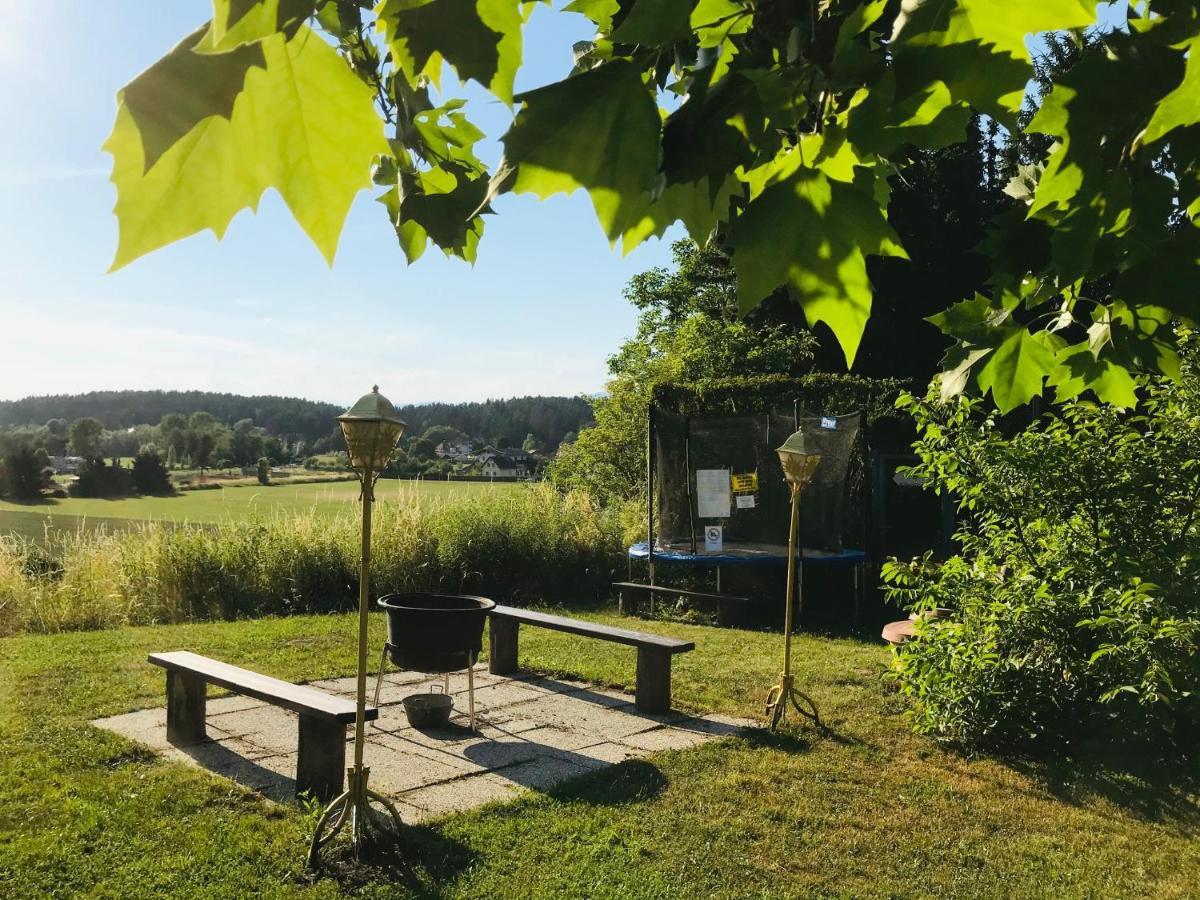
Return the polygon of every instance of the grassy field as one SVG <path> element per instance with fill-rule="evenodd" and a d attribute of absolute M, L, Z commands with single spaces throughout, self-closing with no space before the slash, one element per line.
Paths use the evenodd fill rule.
<path fill-rule="evenodd" d="M 168 497 L 138 497 L 113 500 L 80 498 L 48 499 L 34 505 L 0 500 L 0 533 L 13 532 L 34 539 L 40 538 L 47 528 L 72 530 L 99 527 L 119 530 L 130 522 L 153 521 L 216 523 L 271 516 L 281 512 L 313 512 L 322 516 L 336 515 L 358 500 L 359 490 L 358 482 L 336 482 L 329 484 L 314 483 L 291 485 L 282 483 L 266 487 L 256 484 L 201 491 L 190 491 Z M 382 502 L 429 502 L 482 492 L 511 490 L 515 485 L 508 483 L 385 480 L 378 483 L 375 497 Z"/>
<path fill-rule="evenodd" d="M 763 732 L 623 764 L 542 793 L 406 829 L 396 863 L 377 871 L 354 866 L 342 855 L 320 875 L 304 872 L 303 857 L 313 817 L 298 807 L 272 805 L 230 783 L 181 764 L 162 762 L 129 741 L 91 727 L 88 719 L 163 703 L 163 674 L 144 662 L 147 651 L 186 648 L 295 681 L 347 675 L 353 667 L 352 620 L 346 616 L 317 616 L 0 639 L 0 896 L 233 896 L 620 897 L 1194 897 L 1200 878 L 1200 814 L 1193 776 L 1145 761 L 1139 772 L 1089 759 L 1060 760 L 1052 765 L 963 757 L 910 734 L 899 697 L 880 685 L 887 654 L 873 637 L 798 639 L 798 680 L 816 699 L 830 728 L 825 734 L 800 726 L 775 737 Z M 675 695 L 680 706 L 754 717 L 779 668 L 779 635 L 639 621 L 637 626 L 695 640 L 698 649 L 675 659 Z M 631 687 L 635 655 L 630 649 L 531 628 L 521 636 L 523 666 Z M 629 626 L 629 620 L 598 611 L 592 619 Z M 375 620 L 371 641 L 383 641 L 382 622 Z"/>

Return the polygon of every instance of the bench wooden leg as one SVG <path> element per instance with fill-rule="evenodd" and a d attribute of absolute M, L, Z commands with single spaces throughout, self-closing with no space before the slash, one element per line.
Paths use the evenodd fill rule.
<path fill-rule="evenodd" d="M 626 616 L 637 616 L 639 613 L 639 597 L 637 592 L 623 590 L 618 592 L 618 601 L 620 614 Z"/>
<path fill-rule="evenodd" d="M 206 715 L 206 682 L 198 675 L 169 669 L 166 674 L 167 714 L 167 740 L 173 744 L 195 743 L 206 739 L 205 719 Z"/>
<path fill-rule="evenodd" d="M 518 669 L 519 622 L 492 617 L 489 621 L 489 673 L 501 675 L 515 673 Z"/>
<path fill-rule="evenodd" d="M 346 725 L 310 716 L 301 715 L 299 719 L 299 735 L 296 777 L 296 795 L 306 791 L 323 803 L 329 802 L 343 791 L 345 769 Z"/>
<path fill-rule="evenodd" d="M 657 648 L 649 647 L 638 647 L 635 706 L 639 711 L 650 713 L 669 713 L 671 701 L 671 654 Z"/>

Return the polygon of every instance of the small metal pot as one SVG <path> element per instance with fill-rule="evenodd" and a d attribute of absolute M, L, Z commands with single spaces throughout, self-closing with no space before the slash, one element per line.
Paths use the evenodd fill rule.
<path fill-rule="evenodd" d="M 409 724 L 415 729 L 421 729 L 442 727 L 448 724 L 453 706 L 453 699 L 449 694 L 430 692 L 405 696 L 402 701 Z"/>

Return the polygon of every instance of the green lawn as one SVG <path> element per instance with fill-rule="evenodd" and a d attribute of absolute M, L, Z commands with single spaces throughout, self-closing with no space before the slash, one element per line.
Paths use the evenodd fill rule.
<path fill-rule="evenodd" d="M 958 756 L 908 732 L 899 697 L 880 686 L 887 653 L 873 640 L 804 637 L 798 641 L 799 681 L 818 701 L 831 730 L 823 735 L 803 726 L 776 737 L 761 733 L 630 762 L 546 793 L 409 828 L 404 837 L 401 864 L 374 873 L 343 862 L 314 877 L 301 867 L 312 817 L 295 807 L 275 807 L 230 783 L 183 765 L 161 762 L 129 741 L 88 726 L 88 719 L 162 703 L 162 672 L 144 663 L 147 651 L 187 648 L 295 681 L 350 674 L 354 655 L 351 618 L 337 615 L 0 639 L 0 897 L 82 894 L 110 897 L 186 896 L 709 897 L 838 896 L 1193 897 L 1200 879 L 1200 810 L 1196 794 L 1175 788 L 1182 775 L 1147 764 L 1140 776 L 1087 761 L 1048 767 Z M 675 695 L 685 708 L 754 716 L 779 667 L 779 635 L 644 621 L 636 626 L 695 639 L 698 650 L 675 660 Z M 528 628 L 521 635 L 524 666 L 629 687 L 635 671 L 631 649 Z M 596 613 L 596 620 L 630 623 L 613 615 Z M 373 642 L 382 641 L 382 621 L 375 620 Z"/>
<path fill-rule="evenodd" d="M 156 520 L 160 521 L 213 523 L 285 512 L 315 511 L 318 515 L 334 515 L 356 501 L 359 495 L 358 482 L 335 482 L 328 484 L 318 483 L 232 486 L 214 490 L 190 491 L 167 497 L 138 497 L 113 500 L 80 498 L 48 499 L 38 504 L 23 504 L 0 500 L 0 533 L 13 532 L 35 539 L 40 538 L 47 528 L 73 530 L 80 527 L 122 528 L 133 522 Z M 382 502 L 423 502 L 448 498 L 470 492 L 511 490 L 515 485 L 507 483 L 383 480 L 376 486 L 376 498 Z"/>

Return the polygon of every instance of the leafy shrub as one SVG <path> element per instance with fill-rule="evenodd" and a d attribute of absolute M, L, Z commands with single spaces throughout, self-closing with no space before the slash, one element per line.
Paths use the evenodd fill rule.
<path fill-rule="evenodd" d="M 994 420 L 982 417 L 978 401 L 903 398 L 901 404 L 915 416 L 920 436 L 915 448 L 921 462 L 911 470 L 933 490 L 954 495 L 964 518 L 958 534 L 961 553 L 938 565 L 929 558 L 885 565 L 884 580 L 892 599 L 919 613 L 945 606 L 955 610 L 950 617 L 921 619 L 914 638 L 894 653 L 894 677 L 915 703 L 916 730 L 970 745 L 1022 746 L 1071 743 L 1101 736 L 1138 742 L 1187 741 L 1200 720 L 1197 645 L 1200 641 L 1200 386 L 1195 341 L 1188 337 L 1181 379 L 1147 382 L 1138 414 L 1072 400 L 1024 432 L 1006 438 Z"/>
<path fill-rule="evenodd" d="M 154 495 L 171 494 L 173 490 L 170 479 L 169 473 L 161 457 L 155 449 L 143 449 L 133 460 L 131 471 L 134 488 L 139 494 Z"/>
<path fill-rule="evenodd" d="M 14 449 L 5 456 L 0 467 L 0 495 L 6 495 L 18 500 L 33 500 L 39 498 L 43 490 L 52 487 L 52 471 L 49 467 L 49 462 L 45 449 L 28 446 L 22 446 Z"/>
<path fill-rule="evenodd" d="M 80 466 L 77 479 L 69 486 L 70 496 L 90 498 L 102 498 L 126 496 L 134 493 L 134 484 L 133 477 L 129 470 L 119 466 L 106 464 L 103 458 L 87 458 Z"/>

